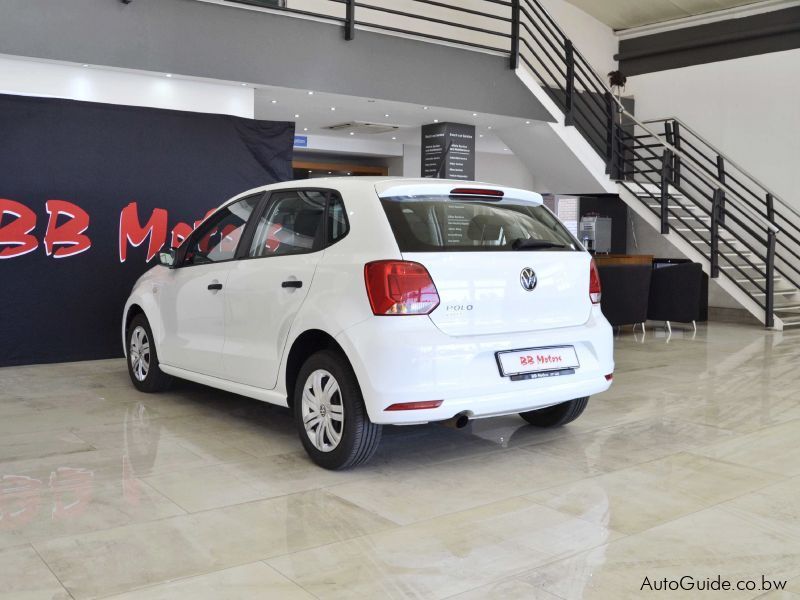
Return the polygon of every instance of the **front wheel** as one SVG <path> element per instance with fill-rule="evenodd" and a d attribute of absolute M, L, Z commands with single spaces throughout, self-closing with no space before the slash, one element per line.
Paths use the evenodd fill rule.
<path fill-rule="evenodd" d="M 556 405 L 541 409 L 524 412 L 520 414 L 527 422 L 534 426 L 546 428 L 563 426 L 577 419 L 584 411 L 588 403 L 589 397 L 583 397 Z"/>
<path fill-rule="evenodd" d="M 127 332 L 127 362 L 129 374 L 133 385 L 140 391 L 150 393 L 162 391 L 168 388 L 172 380 L 171 376 L 166 374 L 159 369 L 158 357 L 154 339 L 148 320 L 143 314 L 138 314 L 132 320 Z"/>
<path fill-rule="evenodd" d="M 295 386 L 293 406 L 300 437 L 305 449 L 313 461 L 321 467 L 332 470 L 346 469 L 365 462 L 374 454 L 380 442 L 382 426 L 371 422 L 367 414 L 357 379 L 345 357 L 338 352 L 324 350 L 311 355 L 301 367 Z"/>

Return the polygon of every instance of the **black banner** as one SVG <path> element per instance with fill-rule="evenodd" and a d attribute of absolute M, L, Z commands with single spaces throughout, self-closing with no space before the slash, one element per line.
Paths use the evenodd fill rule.
<path fill-rule="evenodd" d="M 160 246 L 179 243 L 208 212 L 232 196 L 251 188 L 292 178 L 293 123 L 258 121 L 229 116 L 18 96 L 0 95 L 0 366 L 104 358 L 122 356 L 121 313 L 134 281 L 154 263 Z"/>
<path fill-rule="evenodd" d="M 475 180 L 475 126 L 453 123 L 426 124 L 421 128 L 422 138 L 421 169 L 422 177 L 468 180 Z"/>

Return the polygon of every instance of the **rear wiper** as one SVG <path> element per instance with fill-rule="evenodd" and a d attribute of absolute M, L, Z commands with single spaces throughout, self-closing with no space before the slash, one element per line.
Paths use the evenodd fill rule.
<path fill-rule="evenodd" d="M 531 238 L 518 238 L 513 242 L 512 247 L 515 250 L 537 250 L 555 248 L 565 248 L 566 245 L 543 240 L 539 240 Z"/>

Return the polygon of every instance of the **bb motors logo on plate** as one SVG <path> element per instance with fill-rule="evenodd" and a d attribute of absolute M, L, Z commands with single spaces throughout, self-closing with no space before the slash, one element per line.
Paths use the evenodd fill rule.
<path fill-rule="evenodd" d="M 537 277 L 535 273 L 532 268 L 526 267 L 521 271 L 520 276 L 520 283 L 523 288 L 527 291 L 533 291 L 538 283 Z"/>

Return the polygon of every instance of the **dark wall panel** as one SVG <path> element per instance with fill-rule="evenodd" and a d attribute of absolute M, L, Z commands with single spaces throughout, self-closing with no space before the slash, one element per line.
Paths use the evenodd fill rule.
<path fill-rule="evenodd" d="M 50 99 L 0 95 L 0 257 L 0 366 L 114 357 L 122 355 L 121 330 L 122 309 L 134 282 L 154 261 L 159 247 L 185 236 L 197 220 L 232 196 L 260 185 L 290 179 L 294 123 L 257 121 L 227 116 Z"/>
<path fill-rule="evenodd" d="M 620 69 L 628 76 L 632 76 L 652 72 L 800 48 L 800 6 L 786 9 L 675 30 L 657 34 L 622 40 L 617 58 L 620 62 Z"/>

